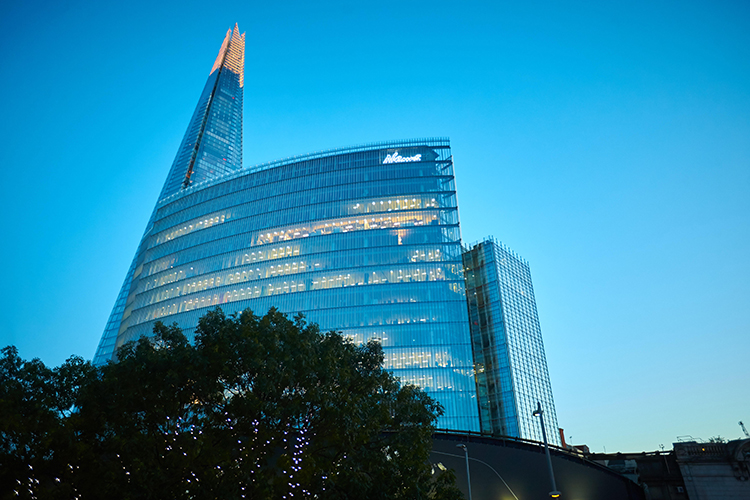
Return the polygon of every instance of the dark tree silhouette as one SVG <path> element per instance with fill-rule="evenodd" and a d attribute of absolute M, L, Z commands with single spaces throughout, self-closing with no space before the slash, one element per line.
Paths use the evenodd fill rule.
<path fill-rule="evenodd" d="M 451 472 L 434 475 L 428 460 L 434 423 L 443 409 L 416 386 L 403 386 L 382 367 L 383 353 L 375 341 L 358 347 L 336 333 L 321 334 L 318 328 L 297 317 L 292 321 L 274 309 L 261 319 L 248 311 L 228 317 L 218 308 L 200 319 L 192 345 L 177 327 L 156 323 L 154 337 L 127 344 L 118 353 L 118 362 L 96 369 L 76 357 L 51 371 L 38 360 L 23 362 L 13 348 L 5 348 L 0 363 L 0 480 L 23 498 L 216 498 L 447 499 L 462 498 Z"/>

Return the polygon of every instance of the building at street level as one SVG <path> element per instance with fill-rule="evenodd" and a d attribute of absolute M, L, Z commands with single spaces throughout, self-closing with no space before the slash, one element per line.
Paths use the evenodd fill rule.
<path fill-rule="evenodd" d="M 466 250 L 463 255 L 467 299 L 476 373 L 477 391 L 482 432 L 500 436 L 512 436 L 538 441 L 542 440 L 539 420 L 531 415 L 540 402 L 544 411 L 546 435 L 551 444 L 560 445 L 557 420 L 529 267 L 528 263 L 512 251 L 491 237 Z"/>
<path fill-rule="evenodd" d="M 442 430 L 475 431 L 482 431 L 538 440 L 529 401 L 541 396 L 535 384 L 546 381 L 543 400 L 551 441 L 556 442 L 556 421 L 539 329 L 513 329 L 532 311 L 537 320 L 530 280 L 524 283 L 528 301 L 517 300 L 500 286 L 482 288 L 482 304 L 499 303 L 508 322 L 500 330 L 487 309 L 477 307 L 476 282 L 506 282 L 492 275 L 492 268 L 473 265 L 490 261 L 462 251 L 451 147 L 446 138 L 392 141 L 321 152 L 249 167 L 243 167 L 242 134 L 244 51 L 245 38 L 236 26 L 227 33 L 126 276 L 94 358 L 97 365 L 116 359 L 116 350 L 125 343 L 152 334 L 154 322 L 177 323 L 191 339 L 201 315 L 218 306 L 228 314 L 249 309 L 262 316 L 272 307 L 289 314 L 301 313 L 324 331 L 336 330 L 360 343 L 376 338 L 384 348 L 384 366 L 405 383 L 414 383 L 443 405 L 445 413 L 437 423 Z M 512 378 L 512 384 L 490 389 L 488 368 L 503 352 L 511 366 L 497 378 Z M 471 326 L 470 316 L 493 319 L 480 331 Z M 468 310 L 464 265 L 473 269 Z M 485 345 L 477 339 L 486 339 L 507 344 Z M 475 378 L 475 357 L 480 376 Z M 544 377 L 535 371 L 543 365 Z"/>

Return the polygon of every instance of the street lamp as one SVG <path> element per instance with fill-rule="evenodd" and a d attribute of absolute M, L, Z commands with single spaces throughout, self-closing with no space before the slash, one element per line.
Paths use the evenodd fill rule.
<path fill-rule="evenodd" d="M 532 415 L 540 418 L 540 422 L 543 440 L 547 459 L 549 468 L 549 472 L 552 485 L 552 490 L 549 494 L 551 498 L 558 498 L 562 495 L 557 489 L 552 466 L 551 458 L 548 445 L 544 423 L 543 415 L 543 411 L 541 407 L 541 403 L 539 401 L 538 404 L 537 409 L 533 411 Z"/>
<path fill-rule="evenodd" d="M 467 448 L 465 444 L 459 444 L 455 447 L 462 448 L 465 454 L 466 464 L 467 479 L 468 489 L 468 494 L 469 500 L 472 500 L 471 483 L 470 476 L 469 461 L 468 452 Z"/>

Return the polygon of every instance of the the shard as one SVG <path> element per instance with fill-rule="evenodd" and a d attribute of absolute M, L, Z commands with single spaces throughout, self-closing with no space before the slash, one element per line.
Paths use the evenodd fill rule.
<path fill-rule="evenodd" d="M 94 364 L 101 364 L 113 358 L 116 348 L 118 335 L 127 329 L 136 293 L 130 287 L 143 270 L 141 266 L 147 238 L 152 229 L 157 207 L 165 199 L 192 185 L 217 178 L 242 168 L 244 60 L 245 34 L 240 34 L 236 24 L 233 30 L 228 30 L 173 163 L 145 232 L 112 311 L 94 358 Z"/>

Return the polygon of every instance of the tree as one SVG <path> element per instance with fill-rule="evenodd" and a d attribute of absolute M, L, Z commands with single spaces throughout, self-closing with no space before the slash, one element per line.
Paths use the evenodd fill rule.
<path fill-rule="evenodd" d="M 35 497 L 42 490 L 46 497 L 70 498 L 72 490 L 70 486 L 71 470 L 68 464 L 69 458 L 75 454 L 75 443 L 66 425 L 67 419 L 75 410 L 74 405 L 81 387 L 94 376 L 94 368 L 79 357 L 72 357 L 57 369 L 49 369 L 38 359 L 23 361 L 14 346 L 2 348 L 0 362 L 0 481 L 2 498 Z"/>
<path fill-rule="evenodd" d="M 428 460 L 434 423 L 443 408 L 418 388 L 402 385 L 382 367 L 383 351 L 375 341 L 358 347 L 333 332 L 325 334 L 299 316 L 292 321 L 274 309 L 261 318 L 248 311 L 228 317 L 218 308 L 200 319 L 192 345 L 177 327 L 156 323 L 153 337 L 125 345 L 118 353 L 118 362 L 94 370 L 77 360 L 77 384 L 65 412 L 57 413 L 56 433 L 64 427 L 66 439 L 59 439 L 59 457 L 66 456 L 63 484 L 82 498 L 373 498 L 461 498 L 451 473 L 434 476 Z"/>

